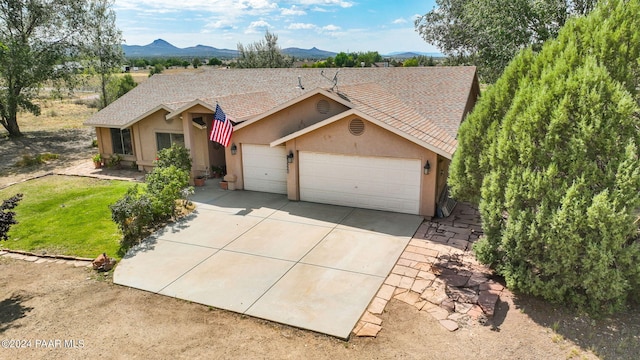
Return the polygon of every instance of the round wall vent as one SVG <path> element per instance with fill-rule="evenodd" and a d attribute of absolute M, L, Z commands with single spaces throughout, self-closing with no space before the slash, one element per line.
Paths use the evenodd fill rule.
<path fill-rule="evenodd" d="M 358 118 L 354 119 L 352 119 L 349 123 L 349 130 L 351 134 L 358 136 L 362 134 L 363 134 L 364 130 L 365 130 L 364 126 L 364 121 Z"/>
<path fill-rule="evenodd" d="M 316 110 L 321 114 L 326 114 L 329 112 L 330 108 L 330 104 L 327 100 L 321 99 L 323 100 L 319 100 L 316 105 Z"/>

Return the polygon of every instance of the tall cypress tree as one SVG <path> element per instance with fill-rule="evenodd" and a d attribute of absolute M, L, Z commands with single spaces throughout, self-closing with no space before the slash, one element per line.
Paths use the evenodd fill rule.
<path fill-rule="evenodd" d="M 503 76 L 483 95 L 474 111 L 460 128 L 459 146 L 453 160 L 450 182 L 454 196 L 480 203 L 485 236 L 475 248 L 478 258 L 496 268 L 511 288 L 559 302 L 572 304 L 591 313 L 613 312 L 622 308 L 630 296 L 640 292 L 640 241 L 637 218 L 640 207 L 640 110 L 638 92 L 640 70 L 640 0 L 603 1 L 588 17 L 572 20 L 561 30 L 557 39 L 546 43 L 539 55 L 524 50 L 507 68 Z"/>

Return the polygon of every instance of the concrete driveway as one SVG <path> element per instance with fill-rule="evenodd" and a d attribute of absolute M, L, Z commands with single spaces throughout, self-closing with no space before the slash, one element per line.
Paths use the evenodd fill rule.
<path fill-rule="evenodd" d="M 233 311 L 346 339 L 387 276 L 422 221 L 419 216 L 303 202 L 291 202 L 283 195 L 245 191 L 222 191 L 212 184 L 198 189 L 193 198 L 198 208 L 191 216 L 156 233 L 139 246 L 130 250 L 117 267 L 114 274 L 115 283 Z"/>

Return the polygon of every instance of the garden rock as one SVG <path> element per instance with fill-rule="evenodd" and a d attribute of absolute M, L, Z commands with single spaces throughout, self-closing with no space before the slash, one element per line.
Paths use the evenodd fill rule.
<path fill-rule="evenodd" d="M 107 256 L 106 253 L 103 253 L 91 262 L 94 270 L 103 271 L 108 271 L 112 269 L 116 262 L 116 260 Z"/>

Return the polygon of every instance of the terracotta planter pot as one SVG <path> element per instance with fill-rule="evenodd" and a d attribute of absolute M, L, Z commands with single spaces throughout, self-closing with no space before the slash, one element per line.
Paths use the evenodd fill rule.
<path fill-rule="evenodd" d="M 205 178 L 195 178 L 194 181 L 194 185 L 198 187 L 200 187 L 205 185 Z"/>
<path fill-rule="evenodd" d="M 101 162 L 99 161 L 94 161 L 94 168 L 97 169 L 101 168 L 102 166 Z"/>
<path fill-rule="evenodd" d="M 222 181 L 220 182 L 220 186 L 223 190 L 227 190 L 228 188 L 228 182 L 224 181 Z"/>

